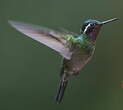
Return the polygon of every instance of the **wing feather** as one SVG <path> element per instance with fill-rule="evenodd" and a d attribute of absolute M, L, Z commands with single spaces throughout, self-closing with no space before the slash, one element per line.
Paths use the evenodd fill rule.
<path fill-rule="evenodd" d="M 69 48 L 70 47 L 66 47 L 65 45 L 67 41 L 65 38 L 64 36 L 63 38 L 63 34 L 57 31 L 56 31 L 42 27 L 35 25 L 23 23 L 24 22 L 9 21 L 9 25 L 10 23 L 12 27 L 13 27 L 22 33 L 35 40 L 43 44 L 44 44 L 49 47 L 61 54 L 64 58 L 69 59 L 71 58 L 72 53 Z"/>

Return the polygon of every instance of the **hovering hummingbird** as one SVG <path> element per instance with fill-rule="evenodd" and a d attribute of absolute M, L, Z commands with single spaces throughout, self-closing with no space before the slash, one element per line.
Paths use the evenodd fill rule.
<path fill-rule="evenodd" d="M 58 90 L 56 97 L 56 102 L 59 103 L 61 102 L 69 79 L 71 76 L 78 75 L 80 71 L 85 65 L 92 57 L 94 53 L 95 49 L 96 42 L 97 36 L 101 28 L 104 24 L 118 20 L 119 19 L 115 18 L 109 20 L 101 22 L 96 20 L 88 19 L 90 20 L 85 21 L 80 30 L 80 34 L 76 34 L 72 32 L 66 31 L 67 30 L 58 31 L 42 27 L 30 24 L 23 23 L 21 22 L 9 21 L 10 25 L 22 33 L 35 40 L 51 48 L 60 54 L 63 58 L 63 62 L 60 74 L 60 82 Z"/>

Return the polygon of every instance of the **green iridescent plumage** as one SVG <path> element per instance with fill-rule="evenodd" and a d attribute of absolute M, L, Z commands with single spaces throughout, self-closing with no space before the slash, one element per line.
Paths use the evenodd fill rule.
<path fill-rule="evenodd" d="M 92 57 L 95 49 L 96 39 L 99 32 L 103 24 L 117 20 L 117 18 L 116 18 L 101 22 L 100 21 L 92 20 L 91 19 L 86 21 L 85 22 L 82 27 L 79 35 L 65 30 L 59 31 L 54 31 L 54 30 L 38 26 L 24 23 L 20 22 L 10 21 L 9 22 L 12 26 L 13 27 L 22 33 L 35 40 L 51 48 L 57 52 L 62 56 L 63 56 L 63 62 L 60 74 L 60 82 L 56 98 L 57 103 L 59 103 L 61 102 L 64 95 L 64 92 L 66 88 L 68 83 L 68 78 L 69 80 L 70 76 L 77 75 L 80 71 L 85 65 Z"/>

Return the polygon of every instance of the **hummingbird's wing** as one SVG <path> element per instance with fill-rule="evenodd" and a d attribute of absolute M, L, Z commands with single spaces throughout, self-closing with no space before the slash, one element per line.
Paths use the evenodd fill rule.
<path fill-rule="evenodd" d="M 56 31 L 42 27 L 35 25 L 23 23 L 21 22 L 9 21 L 9 22 L 12 26 L 13 27 L 22 33 L 35 40 L 41 43 L 42 43 L 56 51 L 61 54 L 64 58 L 69 59 L 71 58 L 72 52 L 70 48 L 65 45 L 67 43 L 67 39 L 68 38 L 64 37 L 64 33 L 62 32 Z"/>
<path fill-rule="evenodd" d="M 71 37 L 71 35 L 75 37 L 78 37 L 79 35 L 77 33 L 71 32 L 63 28 L 59 28 L 59 30 L 58 31 L 64 34 L 70 35 Z"/>

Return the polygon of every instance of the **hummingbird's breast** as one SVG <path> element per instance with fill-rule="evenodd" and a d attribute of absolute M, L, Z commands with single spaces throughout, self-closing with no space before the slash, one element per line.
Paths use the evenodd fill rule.
<path fill-rule="evenodd" d="M 75 50 L 77 51 L 73 53 L 75 54 L 73 54 L 71 60 L 67 60 L 65 64 L 65 68 L 66 66 L 65 70 L 68 74 L 72 75 L 76 75 L 86 64 L 92 57 L 94 53 L 95 48 L 94 47 L 89 50 L 87 50 L 85 49 L 86 50 L 81 49 Z"/>

